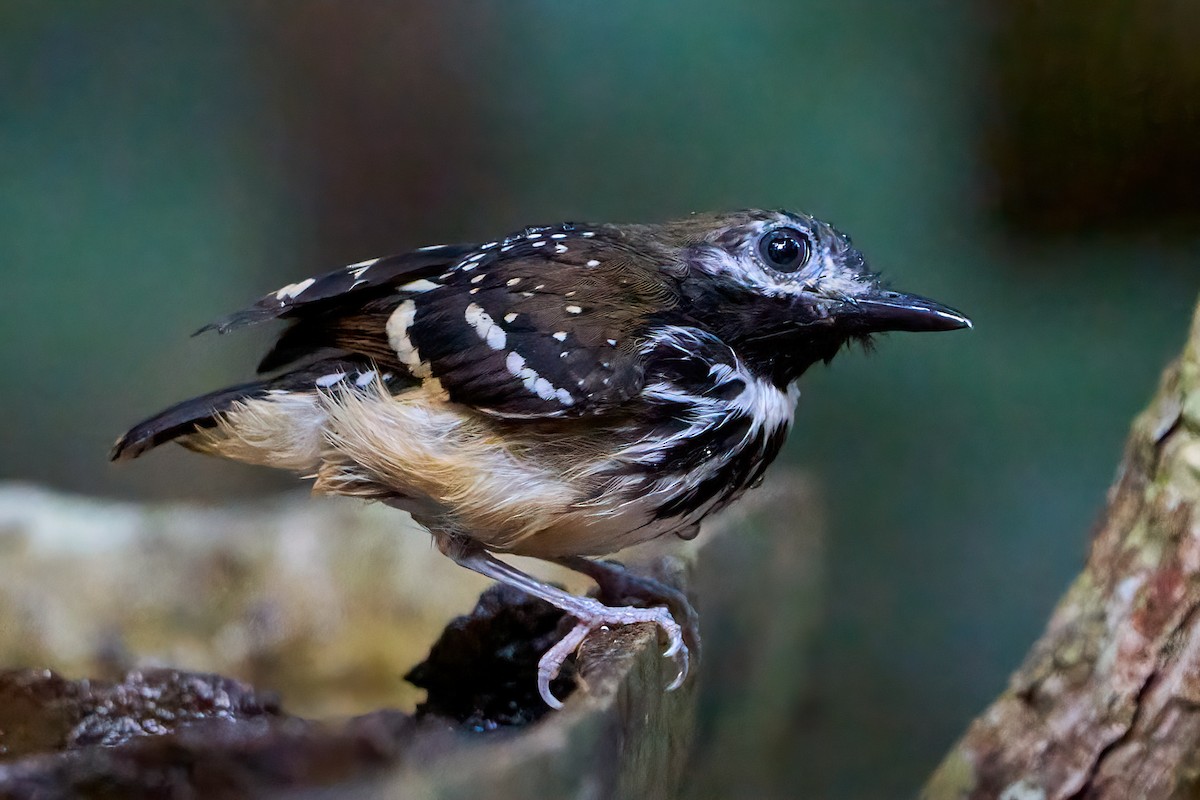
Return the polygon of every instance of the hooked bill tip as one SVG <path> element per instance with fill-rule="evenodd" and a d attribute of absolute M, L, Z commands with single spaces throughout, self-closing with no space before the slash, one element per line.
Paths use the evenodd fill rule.
<path fill-rule="evenodd" d="M 851 316 L 857 324 L 871 331 L 883 332 L 888 331 L 931 332 L 973 328 L 971 320 L 957 310 L 920 296 L 888 291 L 879 291 L 869 296 L 856 298 Z"/>

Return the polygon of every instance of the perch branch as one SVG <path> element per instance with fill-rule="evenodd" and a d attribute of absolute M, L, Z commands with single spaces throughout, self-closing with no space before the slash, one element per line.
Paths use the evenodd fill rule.
<path fill-rule="evenodd" d="M 1155 398 L 1134 423 L 1124 458 L 1095 534 L 1086 566 L 1054 611 L 1046 629 L 1000 697 L 974 721 L 931 778 L 922 795 L 929 800 L 1000 798 L 1007 800 L 1066 800 L 1070 798 L 1193 798 L 1200 789 L 1200 520 L 1194 511 L 1200 502 L 1200 311 L 1182 356 L 1167 369 Z"/>

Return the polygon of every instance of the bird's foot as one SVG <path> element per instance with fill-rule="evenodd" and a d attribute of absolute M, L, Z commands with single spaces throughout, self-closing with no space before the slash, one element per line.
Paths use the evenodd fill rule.
<path fill-rule="evenodd" d="M 555 560 L 560 564 L 591 578 L 598 586 L 600 599 L 606 604 L 612 606 L 624 605 L 632 601 L 643 603 L 648 606 L 666 605 L 675 619 L 681 623 L 684 639 L 693 658 L 699 659 L 701 640 L 700 636 L 699 615 L 684 592 L 659 580 L 635 572 L 616 561 L 596 560 L 580 557 L 568 557 Z"/>
<path fill-rule="evenodd" d="M 622 596 L 649 596 L 653 602 L 664 603 L 645 608 L 617 605 L 609 606 L 593 598 L 577 596 L 545 583 L 499 559 L 479 546 L 461 547 L 461 541 L 445 537 L 438 540 L 440 547 L 460 565 L 544 600 L 577 620 L 577 624 L 567 635 L 544 654 L 538 664 L 538 688 L 540 696 L 551 708 L 560 709 L 563 704 L 550 692 L 550 683 L 558 674 L 563 664 L 591 633 L 606 626 L 653 623 L 667 635 L 668 647 L 663 656 L 675 659 L 679 672 L 666 690 L 677 689 L 687 677 L 690 654 L 683 630 L 665 604 L 672 602 L 670 597 L 664 602 L 662 596 L 674 592 L 674 600 L 686 607 L 685 620 L 694 626 L 695 612 L 682 594 L 653 580 L 632 575 L 619 565 L 580 558 L 557 559 L 561 563 L 615 589 L 620 589 Z"/>
<path fill-rule="evenodd" d="M 648 608 L 626 607 L 610 607 L 592 598 L 574 597 L 570 604 L 557 604 L 578 621 L 570 632 L 541 657 L 538 667 L 538 689 L 541 697 L 551 708 L 560 709 L 563 704 L 551 692 L 550 685 L 566 661 L 592 632 L 611 626 L 650 623 L 657 625 L 666 635 L 669 644 L 663 655 L 674 660 L 679 669 L 677 675 L 667 688 L 668 692 L 677 688 L 685 681 L 689 667 L 689 652 L 682 629 L 666 607 L 658 606 Z"/>

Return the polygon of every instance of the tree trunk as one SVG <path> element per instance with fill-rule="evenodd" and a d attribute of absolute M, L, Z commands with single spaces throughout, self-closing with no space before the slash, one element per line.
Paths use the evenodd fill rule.
<path fill-rule="evenodd" d="M 929 800 L 957 798 L 1003 798 L 1007 800 L 1051 800 L 1062 798 L 1180 798 L 1200 795 L 1200 520 L 1194 513 L 1200 501 L 1200 310 L 1183 354 L 1166 372 L 1154 401 L 1135 421 L 1124 458 L 1095 534 L 1088 562 L 1054 612 L 1046 630 L 1012 678 L 1008 689 L 972 725 L 932 776 L 922 795 Z"/>

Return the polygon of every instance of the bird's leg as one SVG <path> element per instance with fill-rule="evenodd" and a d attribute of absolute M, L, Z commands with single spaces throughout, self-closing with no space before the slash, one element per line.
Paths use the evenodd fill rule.
<path fill-rule="evenodd" d="M 538 688 L 541 698 L 552 708 L 559 709 L 563 704 L 550 692 L 550 683 L 556 677 L 567 658 L 574 653 L 590 633 L 605 626 L 634 624 L 647 622 L 656 624 L 667 635 L 669 645 L 663 656 L 674 658 L 679 668 L 678 675 L 667 688 L 671 690 L 681 685 L 688 672 L 688 649 L 681 629 L 667 608 L 610 607 L 593 598 L 577 596 L 547 584 L 500 560 L 482 548 L 463 544 L 458 541 L 439 541 L 440 548 L 457 563 L 484 576 L 511 586 L 546 601 L 577 620 L 575 627 L 543 655 L 538 664 Z"/>
<path fill-rule="evenodd" d="M 596 583 L 600 591 L 600 597 L 605 603 L 616 604 L 636 600 L 651 605 L 666 605 L 676 620 L 681 620 L 685 642 L 692 653 L 698 658 L 700 651 L 699 615 L 683 592 L 654 578 L 638 574 L 616 561 L 591 559 L 579 556 L 566 556 L 552 559 L 553 562 L 586 576 Z"/>

